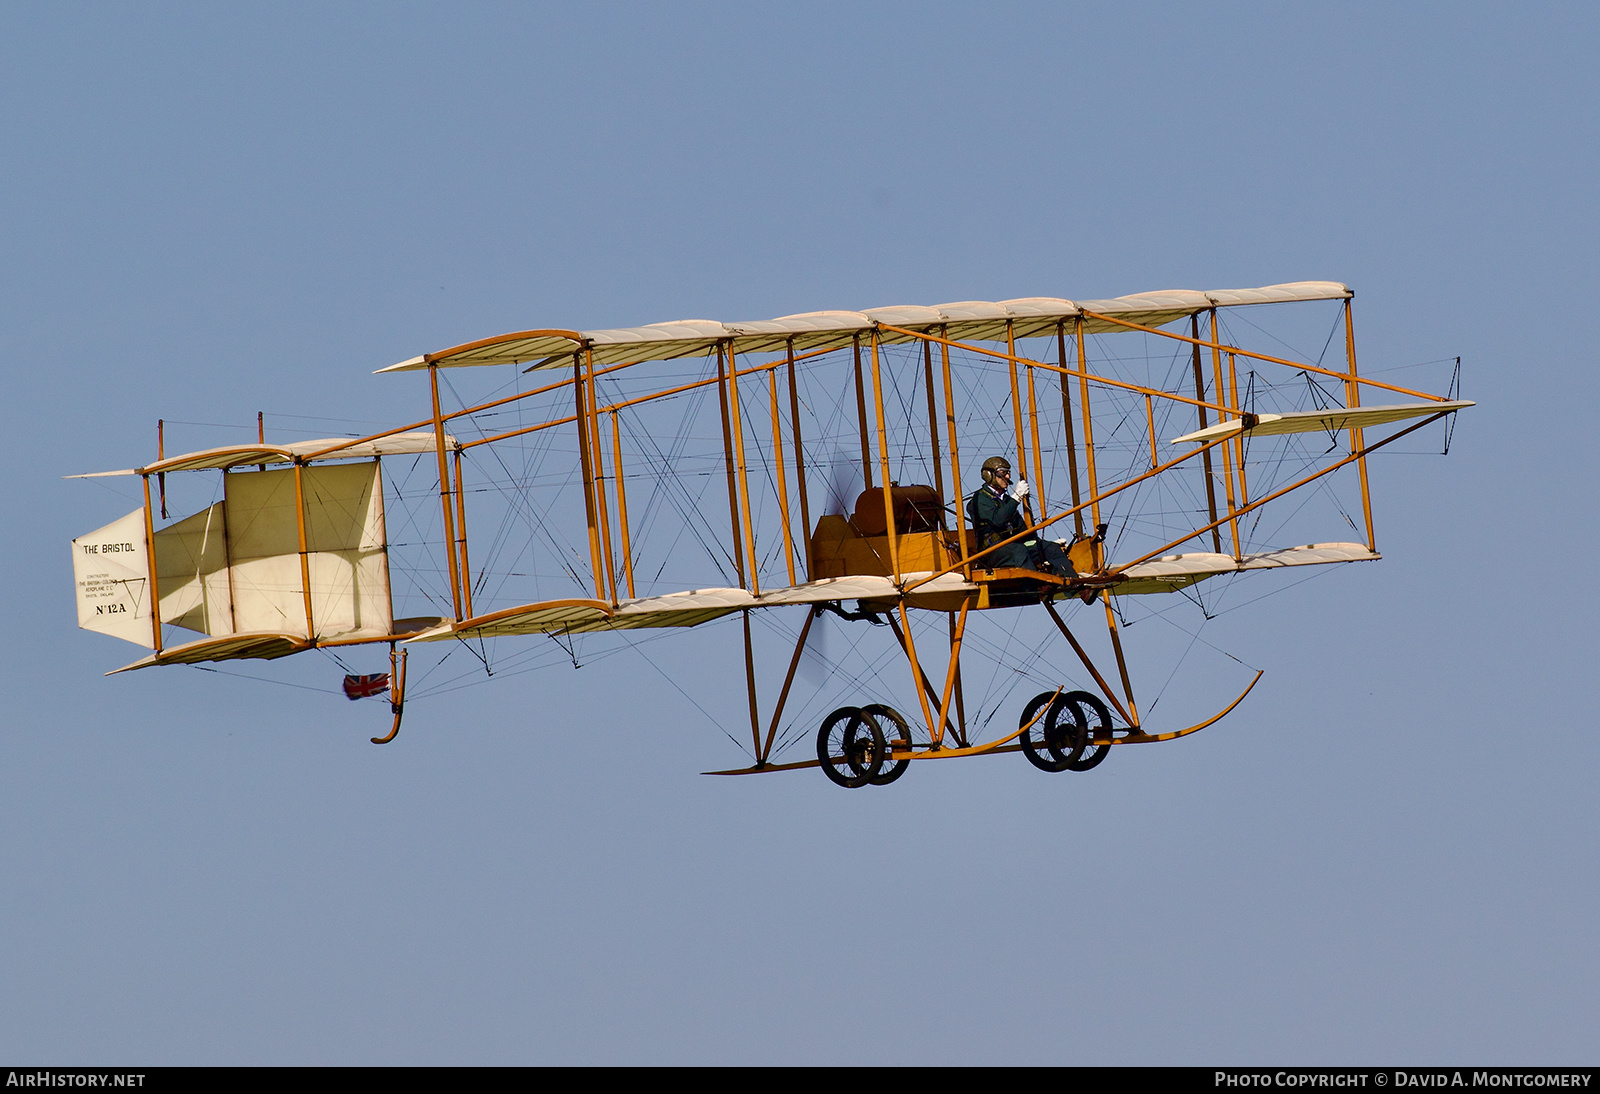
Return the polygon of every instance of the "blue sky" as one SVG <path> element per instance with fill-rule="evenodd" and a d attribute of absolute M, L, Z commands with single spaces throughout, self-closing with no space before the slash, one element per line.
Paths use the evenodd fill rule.
<path fill-rule="evenodd" d="M 1595 535 L 1591 316 L 1596 289 L 1596 16 L 1587 5 L 789 5 L 485 5 L 13 5 L 0 12 L 0 322 L 8 354 L 6 655 L 0 666 L 0 1057 L 74 1063 L 818 1062 L 841 1063 L 1573 1062 L 1592 1057 L 1597 997 L 1592 595 L 1582 569 Z M 133 508 L 114 488 L 59 476 L 142 462 L 164 417 L 184 449 L 249 435 L 257 410 L 286 432 L 312 415 L 400 422 L 426 410 L 421 382 L 369 372 L 417 353 L 508 330 L 744 318 L 892 303 L 1261 285 L 1306 278 L 1350 283 L 1364 370 L 1463 357 L 1465 413 L 1449 456 L 1374 462 L 1380 565 L 1346 567 L 1207 625 L 1206 637 L 1268 672 L 1248 703 L 1221 725 L 1171 746 L 1118 750 L 1092 775 L 1043 777 L 1016 758 L 918 766 L 890 792 L 844 793 L 817 776 L 702 779 L 739 756 L 660 673 L 696 678 L 703 706 L 737 710 L 743 699 L 736 628 L 717 627 L 573 669 L 556 667 L 414 705 L 396 745 L 372 748 L 384 708 L 330 696 L 338 672 L 325 662 L 256 673 L 272 683 L 176 668 L 103 678 L 132 648 L 73 628 L 67 541 Z"/>

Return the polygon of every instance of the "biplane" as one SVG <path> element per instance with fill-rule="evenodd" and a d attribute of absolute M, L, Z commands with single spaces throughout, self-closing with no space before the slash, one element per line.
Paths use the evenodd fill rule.
<path fill-rule="evenodd" d="M 1254 289 L 1152 292 L 1101 300 L 1037 298 L 807 313 L 747 323 L 691 320 L 603 330 L 532 329 L 465 343 L 377 370 L 425 377 L 430 407 L 417 420 L 364 435 L 268 443 L 261 414 L 255 440 L 168 457 L 160 430 L 155 462 L 87 477 L 138 476 L 144 504 L 73 543 L 79 625 L 150 649 L 126 670 L 387 646 L 389 673 L 347 677 L 347 695 L 388 694 L 393 720 L 384 744 L 399 732 L 411 653 L 466 648 L 490 670 L 489 648 L 544 639 L 570 654 L 583 636 L 664 633 L 738 616 L 748 697 L 750 763 L 718 775 L 817 768 L 841 787 L 889 784 L 915 761 L 1017 752 L 1045 772 L 1089 771 L 1115 746 L 1176 740 L 1215 723 L 1241 703 L 1261 674 L 1213 716 L 1167 730 L 1142 721 L 1118 618 L 1129 599 L 1198 592 L 1207 583 L 1262 571 L 1376 560 L 1368 456 L 1472 404 L 1456 397 L 1460 359 L 1443 396 L 1357 372 L 1350 289 L 1333 282 L 1299 282 Z M 1044 616 L 1066 648 L 1045 660 L 1045 687 L 1000 724 L 970 716 L 962 662 L 981 617 Z M 885 634 L 907 714 L 877 694 L 833 694 L 873 686 L 852 670 L 830 676 L 803 721 L 784 714 L 819 619 Z M 751 621 L 783 615 L 799 624 L 781 687 L 763 717 Z M 1292 351 L 1253 317 L 1288 310 L 1329 326 L 1321 355 Z M 1017 510 L 1008 534 L 974 535 L 971 497 L 986 488 Z M 181 519 L 167 519 L 169 481 L 202 473 L 214 500 Z M 1357 542 L 1296 541 L 1317 511 L 1357 532 Z M 1027 492 L 980 483 L 975 468 L 1000 455 Z M 1098 664 L 1079 635 L 1086 617 L 1111 651 Z M 456 381 L 487 376 L 500 387 L 463 399 Z M 1014 549 L 1056 543 L 1069 566 Z M 815 756 L 784 760 L 784 750 L 815 740 Z"/>

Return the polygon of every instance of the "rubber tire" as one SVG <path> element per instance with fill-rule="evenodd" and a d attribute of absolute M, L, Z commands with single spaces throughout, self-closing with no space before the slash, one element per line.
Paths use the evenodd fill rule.
<path fill-rule="evenodd" d="M 879 771 L 887 752 L 882 731 L 875 720 L 858 707 L 843 707 L 832 712 L 821 725 L 817 740 L 817 753 L 823 773 L 832 781 L 845 788 L 858 788 L 866 785 Z M 867 734 L 867 742 L 861 742 L 862 733 Z"/>
<path fill-rule="evenodd" d="M 1044 719 L 1045 727 L 1044 737 L 1049 755 L 1059 764 L 1058 770 L 1071 770 L 1082 755 L 1089 737 L 1087 717 L 1080 705 L 1070 697 L 1074 693 L 1063 693 L 1054 700 Z"/>
<path fill-rule="evenodd" d="M 1056 773 L 1067 769 L 1065 760 L 1052 755 L 1047 734 L 1051 715 L 1047 711 L 1034 725 L 1021 735 L 1020 740 L 1023 753 L 1031 764 L 1042 771 Z M 1044 692 L 1034 697 L 1025 708 L 1019 720 L 1019 727 L 1027 725 L 1047 704 L 1051 704 L 1056 694 L 1052 692 Z"/>
<path fill-rule="evenodd" d="M 1071 762 L 1066 769 L 1078 772 L 1088 771 L 1101 763 L 1109 753 L 1111 744 L 1087 746 L 1087 738 L 1101 735 L 1110 736 L 1112 732 L 1112 719 L 1109 710 L 1099 698 L 1088 692 L 1076 691 L 1064 695 L 1063 699 L 1070 700 L 1084 713 L 1086 729 L 1085 740 L 1086 747 L 1080 756 Z"/>
<path fill-rule="evenodd" d="M 887 723 L 893 734 L 888 740 L 905 740 L 909 746 L 912 739 L 911 727 L 905 718 L 895 709 L 884 704 L 870 704 L 862 709 L 865 714 L 871 715 L 881 728 Z M 884 765 L 880 772 L 868 781 L 873 785 L 888 785 L 902 776 L 909 767 L 909 759 L 890 762 L 888 757 L 893 745 L 885 753 Z"/>

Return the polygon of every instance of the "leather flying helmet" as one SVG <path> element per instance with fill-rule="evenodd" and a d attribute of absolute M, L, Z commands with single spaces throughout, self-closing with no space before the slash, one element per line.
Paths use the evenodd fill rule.
<path fill-rule="evenodd" d="M 996 476 L 1002 471 L 1009 473 L 1012 469 L 1009 461 L 999 455 L 990 458 L 983 463 L 981 470 L 982 479 L 987 484 L 994 485 Z"/>

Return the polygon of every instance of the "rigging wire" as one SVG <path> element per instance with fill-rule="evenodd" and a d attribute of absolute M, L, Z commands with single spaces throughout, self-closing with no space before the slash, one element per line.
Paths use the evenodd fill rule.
<path fill-rule="evenodd" d="M 198 664 L 193 664 L 188 667 L 201 671 L 234 677 L 279 686 L 311 691 L 323 694 L 340 695 L 341 691 L 329 688 L 322 688 L 279 680 L 254 676 L 228 670 L 220 669 Z"/>

